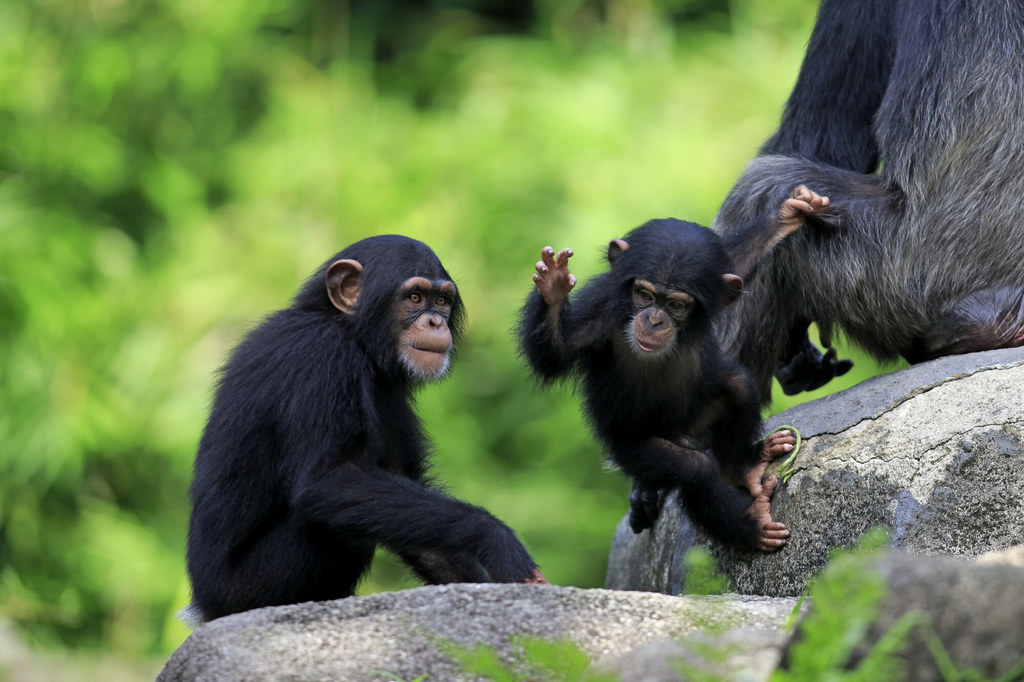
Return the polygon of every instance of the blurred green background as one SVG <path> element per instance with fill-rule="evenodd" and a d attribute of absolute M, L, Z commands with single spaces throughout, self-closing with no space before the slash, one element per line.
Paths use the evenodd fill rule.
<path fill-rule="evenodd" d="M 529 380 L 509 334 L 542 245 L 575 247 L 574 270 L 582 280 L 601 269 L 604 244 L 651 217 L 677 216 L 707 224 L 742 168 L 773 129 L 798 68 L 818 3 L 811 0 L 533 0 L 378 0 L 4 0 L 0 5 L 0 653 L 0 679 L 19 679 L 27 660 L 50 660 L 47 676 L 151 674 L 188 633 L 174 615 L 189 599 L 183 556 L 192 456 L 208 410 L 216 370 L 247 329 L 269 312 L 287 305 L 298 284 L 326 258 L 355 239 L 397 231 L 429 242 L 456 279 L 468 305 L 469 329 L 451 380 L 420 392 L 420 410 L 436 445 L 436 473 L 462 498 L 487 507 L 517 530 L 554 584 L 601 587 L 611 534 L 628 506 L 626 478 L 606 468 L 569 387 L 542 392 Z M 399 565 L 384 556 L 362 588 L 362 593 L 417 585 Z M 806 399 L 856 383 L 880 368 L 856 353 L 854 372 Z"/>

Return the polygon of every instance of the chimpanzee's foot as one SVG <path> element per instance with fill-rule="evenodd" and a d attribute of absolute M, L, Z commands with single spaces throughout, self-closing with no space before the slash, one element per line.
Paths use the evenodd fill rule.
<path fill-rule="evenodd" d="M 779 481 L 777 477 L 771 476 L 764 483 L 749 511 L 757 520 L 759 529 L 758 548 L 765 552 L 773 552 L 782 548 L 787 542 L 790 532 L 783 523 L 771 520 L 771 498 Z"/>
<path fill-rule="evenodd" d="M 1024 346 L 1024 289 L 1016 287 L 1001 287 L 976 292 L 958 301 L 947 309 L 919 341 L 916 347 L 902 353 L 909 362 L 914 363 L 930 360 L 941 356 L 1010 347 Z"/>
<path fill-rule="evenodd" d="M 665 495 L 665 491 L 655 488 L 645 486 L 634 480 L 629 497 L 629 524 L 634 533 L 639 534 L 644 530 L 652 527 L 659 516 Z"/>
<path fill-rule="evenodd" d="M 836 350 L 830 347 L 824 355 L 806 338 L 795 354 L 778 367 L 775 374 L 785 394 L 790 395 L 819 388 L 834 378 L 845 374 L 852 368 L 853 362 L 848 359 L 839 359 Z"/>
<path fill-rule="evenodd" d="M 792 452 L 797 442 L 796 435 L 787 429 L 769 434 L 763 441 L 763 449 L 759 463 L 749 470 L 743 477 L 743 483 L 755 498 L 762 492 L 763 480 L 769 463 Z"/>

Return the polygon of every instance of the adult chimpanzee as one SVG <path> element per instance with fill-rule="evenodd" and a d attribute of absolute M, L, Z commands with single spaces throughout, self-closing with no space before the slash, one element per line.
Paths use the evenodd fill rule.
<path fill-rule="evenodd" d="M 568 299 L 576 281 L 567 268 L 572 251 L 544 248 L 534 279 L 536 286 L 523 307 L 519 333 L 521 350 L 540 379 L 549 381 L 575 373 L 582 379 L 585 409 L 593 429 L 606 446 L 612 461 L 634 480 L 630 518 L 635 533 L 651 525 L 657 514 L 661 491 L 678 488 L 689 516 L 722 542 L 771 552 L 783 546 L 790 531 L 770 517 L 770 499 L 778 480 L 774 476 L 761 483 L 769 461 L 791 450 L 796 438 L 786 430 L 759 443 L 761 421 L 756 393 L 744 369 L 721 359 L 711 327 L 718 312 L 740 295 L 743 285 L 740 275 L 755 267 L 758 257 L 827 206 L 829 201 L 800 186 L 777 212 L 750 223 L 737 239 L 724 243 L 709 229 L 673 219 L 652 220 L 609 244 L 607 256 L 611 268 Z M 747 485 L 754 502 L 724 479 Z"/>
<path fill-rule="evenodd" d="M 838 368 L 833 350 L 823 358 L 806 337 L 808 322 L 817 322 L 827 347 L 834 326 L 881 361 L 901 356 L 913 363 L 949 354 L 1024 344 L 1024 50 L 1024 2 L 823 0 L 800 73 L 778 129 L 729 194 L 714 225 L 726 238 L 800 182 L 810 184 L 833 200 L 827 219 L 840 229 L 802 232 L 772 252 L 748 285 L 752 294 L 731 309 L 721 330 L 730 357 L 751 369 L 763 403 L 769 400 L 774 370 L 790 394 L 828 381 Z"/>
<path fill-rule="evenodd" d="M 410 401 L 416 384 L 446 375 L 464 313 L 457 288 L 429 246 L 402 236 L 380 236 L 358 241 L 329 260 L 299 291 L 292 306 L 270 316 L 247 336 L 226 363 L 196 457 L 187 557 L 195 604 L 205 620 L 256 607 L 350 596 L 379 544 L 397 554 L 426 582 L 544 582 L 535 562 L 508 527 L 484 510 L 452 498 L 437 489 L 426 476 L 428 445 Z"/>

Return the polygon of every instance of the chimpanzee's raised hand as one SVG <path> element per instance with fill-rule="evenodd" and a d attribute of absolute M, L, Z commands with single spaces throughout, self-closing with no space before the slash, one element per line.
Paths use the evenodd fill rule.
<path fill-rule="evenodd" d="M 533 277 L 539 292 L 547 305 L 551 307 L 560 306 L 577 282 L 575 275 L 571 274 L 568 269 L 568 262 L 573 254 L 572 250 L 568 248 L 563 249 L 556 254 L 552 246 L 547 246 L 542 250 L 541 259 L 535 266 L 537 273 Z"/>

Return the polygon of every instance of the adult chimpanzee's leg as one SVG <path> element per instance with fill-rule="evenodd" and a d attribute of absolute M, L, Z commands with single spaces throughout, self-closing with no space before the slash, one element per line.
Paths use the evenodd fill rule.
<path fill-rule="evenodd" d="M 836 350 L 830 346 L 824 355 L 811 341 L 808 332 L 809 322 L 802 318 L 792 324 L 787 335 L 788 340 L 786 352 L 779 361 L 775 374 L 784 393 L 788 395 L 794 395 L 801 392 L 814 390 L 823 386 L 834 378 L 844 375 L 853 367 L 852 360 L 838 358 Z"/>
<path fill-rule="evenodd" d="M 921 362 L 945 355 L 1024 345 L 1024 289 L 1017 287 L 1000 287 L 976 292 L 952 304 L 942 313 L 932 329 L 923 339 L 920 346 L 904 354 L 909 362 Z"/>

